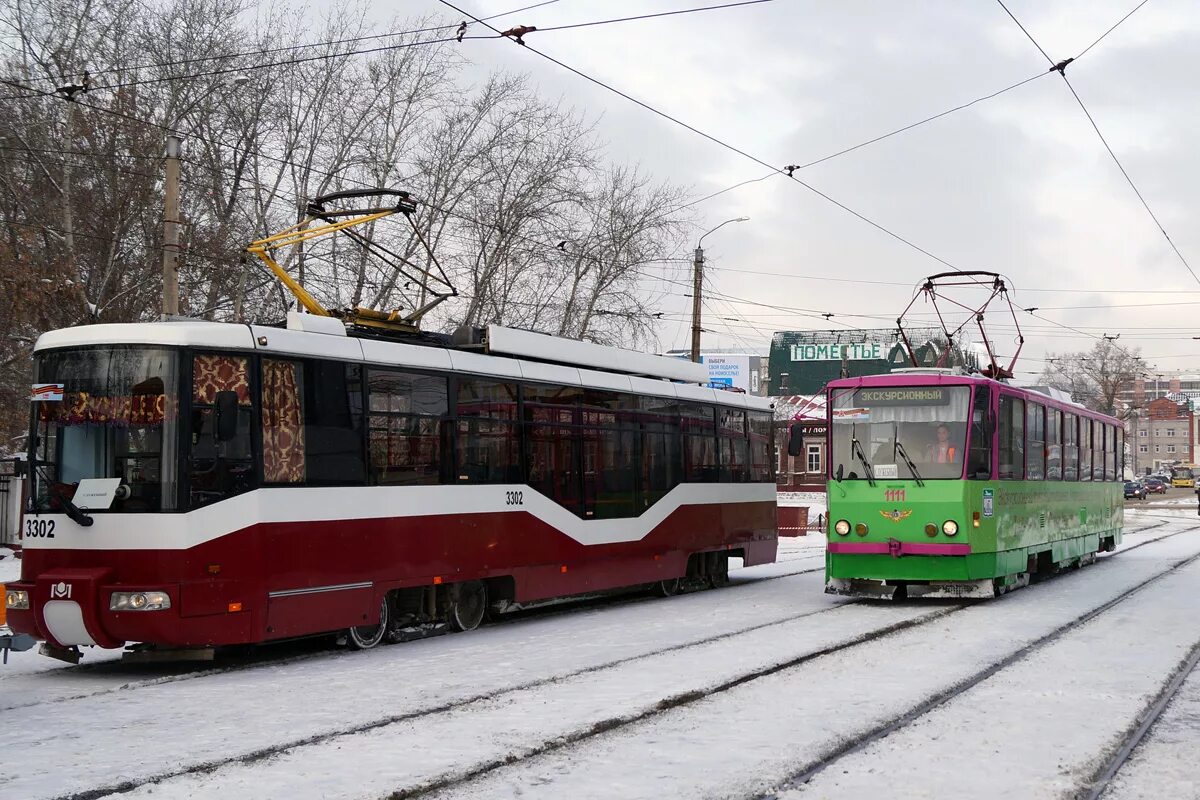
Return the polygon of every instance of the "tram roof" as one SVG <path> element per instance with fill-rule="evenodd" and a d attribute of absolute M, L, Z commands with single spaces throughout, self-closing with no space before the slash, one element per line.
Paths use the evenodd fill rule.
<path fill-rule="evenodd" d="M 851 388 L 877 386 L 911 386 L 995 384 L 1027 397 L 1032 397 L 1040 403 L 1076 414 L 1120 424 L 1119 419 L 1093 410 L 1073 401 L 1052 396 L 1046 386 L 1024 386 L 1008 383 L 1003 383 L 978 375 L 970 375 L 957 370 L 939 369 L 913 369 L 878 375 L 839 379 L 829 382 L 826 389 Z"/>
<path fill-rule="evenodd" d="M 61 329 L 41 334 L 34 347 L 35 352 L 62 348 L 107 345 L 149 345 L 255 351 L 260 353 L 323 358 L 380 365 L 469 374 L 488 377 L 581 386 L 767 411 L 774 405 L 768 398 L 710 388 L 666 375 L 651 377 L 644 374 L 654 368 L 678 375 L 694 375 L 704 366 L 673 359 L 538 334 L 520 336 L 522 354 L 537 355 L 535 337 L 544 338 L 562 354 L 575 358 L 593 358 L 604 369 L 592 369 L 577 363 L 558 363 L 499 354 L 493 355 L 429 343 L 419 344 L 346 336 L 300 329 L 293 323 L 288 328 L 191 320 L 159 322 L 98 324 Z M 622 362 L 633 367 L 622 371 L 613 369 Z M 556 357 L 551 347 L 546 359 Z"/>

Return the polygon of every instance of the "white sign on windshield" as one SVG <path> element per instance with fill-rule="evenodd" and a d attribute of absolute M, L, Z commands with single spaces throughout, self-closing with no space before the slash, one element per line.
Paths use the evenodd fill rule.
<path fill-rule="evenodd" d="M 30 399 L 33 401 L 62 401 L 64 397 L 65 385 L 61 383 L 37 383 L 31 385 L 31 395 Z"/>
<path fill-rule="evenodd" d="M 77 507 L 83 510 L 105 510 L 110 508 L 117 490 L 121 483 L 121 478 L 91 478 L 80 480 L 72 501 Z"/>

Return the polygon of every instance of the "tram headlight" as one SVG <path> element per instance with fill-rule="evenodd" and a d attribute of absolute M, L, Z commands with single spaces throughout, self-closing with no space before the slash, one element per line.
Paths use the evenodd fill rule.
<path fill-rule="evenodd" d="M 29 602 L 28 592 L 24 590 L 10 590 L 5 591 L 5 607 L 9 610 L 26 610 L 30 609 Z"/>
<path fill-rule="evenodd" d="M 846 520 L 838 520 L 835 524 L 834 529 L 837 534 L 845 536 L 849 534 L 851 529 L 850 523 Z"/>
<path fill-rule="evenodd" d="M 948 520 L 943 523 L 942 528 L 943 533 L 948 536 L 955 536 L 958 532 L 959 526 L 954 520 Z"/>
<path fill-rule="evenodd" d="M 144 591 L 140 592 L 112 592 L 110 599 L 110 611 L 151 611 L 169 609 L 171 605 L 170 598 L 166 592 L 158 591 Z"/>
<path fill-rule="evenodd" d="M 857 535 L 864 536 L 868 534 L 869 530 L 868 526 L 864 523 L 860 522 L 855 525 L 855 531 Z"/>

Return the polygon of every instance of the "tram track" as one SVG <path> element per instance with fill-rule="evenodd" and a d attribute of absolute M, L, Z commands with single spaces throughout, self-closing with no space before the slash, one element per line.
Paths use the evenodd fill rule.
<path fill-rule="evenodd" d="M 474 705 L 691 648 L 739 637 L 756 631 L 862 604 L 858 602 L 846 602 L 830 607 L 815 609 L 703 638 L 461 698 L 422 709 L 394 715 L 277 744 L 233 756 L 211 760 L 141 778 L 60 796 L 55 800 L 89 800 L 179 778 L 212 773 L 225 766 L 254 764 L 305 746 L 318 745 L 340 737 L 370 732 L 387 726 L 455 712 Z M 469 770 L 441 777 L 386 795 L 391 798 L 420 797 L 466 784 L 507 766 L 577 745 L 595 737 L 619 730 L 767 676 L 910 629 L 943 620 L 947 616 L 972 607 L 972 602 L 939 607 L 928 601 L 921 603 L 929 611 L 793 657 L 734 675 L 728 679 L 706 687 L 678 692 L 630 714 L 609 718 L 545 742 L 478 765 Z M 986 676 L 973 676 L 952 693 L 942 693 L 920 705 L 904 723 L 893 720 L 874 737 L 881 737 L 943 703 L 1057 637 L 1069 629 L 1100 614 L 1155 581 L 1200 558 L 1200 552 L 1143 581 L 1112 600 L 1080 616 L 992 666 Z M 821 571 L 821 567 L 762 578 L 728 587 L 751 586 L 768 580 Z M 1115 555 L 1157 543 L 1188 531 L 1174 532 L 1120 549 Z M 825 758 L 830 763 L 870 743 L 871 738 Z"/>
<path fill-rule="evenodd" d="M 406 800 L 433 795 L 468 784 L 506 767 L 583 743 L 593 738 L 635 725 L 762 678 L 917 627 L 943 620 L 950 615 L 971 608 L 975 603 L 959 603 L 942 608 L 934 613 L 902 621 L 790 659 L 747 672 L 703 689 L 686 691 L 664 698 L 652 706 L 630 714 L 603 720 L 537 746 L 525 748 L 520 755 L 509 754 L 477 766 L 468 771 L 386 794 L 387 800 Z M 1100 614 L 1149 585 L 1200 558 L 1198 553 L 1142 582 L 1105 604 L 1082 615 L 1006 658 L 985 675 L 976 674 L 961 684 L 957 691 L 934 695 L 941 699 L 900 724 L 895 720 L 866 735 L 877 735 L 858 744 L 852 743 L 831 756 L 830 763 L 854 752 L 895 730 L 970 688 L 1011 663 L 1015 662 L 1076 626 Z M 1153 544 L 1186 532 L 1178 531 L 1124 548 L 1113 556 Z M 815 768 L 807 780 L 821 770 Z"/>
<path fill-rule="evenodd" d="M 1155 583 L 1200 560 L 1200 552 L 1174 563 L 1166 569 L 1147 578 L 1098 606 L 1075 617 L 1004 657 L 988 665 L 941 691 L 932 695 L 903 713 L 884 721 L 865 733 L 835 748 L 820 758 L 801 767 L 767 794 L 751 795 L 758 800 L 771 800 L 781 793 L 796 789 L 848 756 L 856 753 L 898 731 L 982 683 L 993 676 L 1059 640 L 1066 634 L 1100 616 Z M 1186 531 L 1176 533 L 1127 548 L 1124 552 L 1161 541 Z M 1161 703 L 1164 709 L 1169 697 Z M 1190 657 L 1198 657 L 1199 649 Z"/>
<path fill-rule="evenodd" d="M 0 712 L 4 712 L 77 701 L 139 689 L 268 668 L 275 668 L 322 659 L 355 658 L 357 654 L 343 650 L 323 649 L 319 651 L 281 658 L 273 656 L 268 652 L 249 656 L 250 662 L 193 670 L 178 675 L 160 676 L 66 696 L 0 706 Z M 618 594 L 604 598 L 519 611 L 489 622 L 487 627 L 492 628 L 544 620 L 570 614 L 579 614 L 590 610 L 605 611 L 641 603 L 669 599 L 640 594 Z M 821 566 L 739 581 L 720 588 L 722 592 L 733 592 L 770 581 L 823 571 Z M 115 670 L 125 666 L 118 660 L 66 667 L 60 672 L 75 671 Z M 4 681 L 0 675 L 0 687 Z"/>
<path fill-rule="evenodd" d="M 0 712 L 71 702 L 127 691 L 266 668 L 286 666 L 324 658 L 355 658 L 355 653 L 326 650 L 281 658 L 266 652 L 261 657 L 253 656 L 251 662 L 194 670 L 179 675 L 161 676 L 67 696 L 1 706 Z M 659 599 L 642 594 L 634 595 L 616 595 L 596 601 L 523 611 L 489 622 L 489 628 L 551 618 L 561 615 L 579 613 L 589 610 L 606 610 Z M 824 566 L 786 572 L 731 584 L 722 590 L 729 591 L 770 581 L 821 571 Z M 82 672 L 120 668 L 120 662 L 101 662 L 71 666 L 63 669 Z M 775 564 L 824 559 L 823 547 L 819 552 L 786 559 L 776 560 Z M 1116 555 L 1186 531 L 1180 531 L 1123 548 Z M 1168 521 L 1163 521 L 1128 532 L 1139 533 L 1167 525 Z M 779 621 L 791 621 L 792 616 Z M 0 675 L 0 686 L 4 681 Z"/>
<path fill-rule="evenodd" d="M 1164 682 L 1160 690 L 1146 705 L 1126 731 L 1107 759 L 1092 775 L 1087 784 L 1074 795 L 1074 800 L 1099 800 L 1107 790 L 1109 785 L 1154 727 L 1166 709 L 1200 662 L 1200 641 L 1197 641 Z"/>
<path fill-rule="evenodd" d="M 144 786 L 190 775 L 209 773 L 230 764 L 252 764 L 300 747 L 322 743 L 340 737 L 364 733 L 394 724 L 414 721 L 459 710 L 469 706 L 497 699 L 504 696 L 560 683 L 586 675 L 613 669 L 682 650 L 699 647 L 788 623 L 858 605 L 862 601 L 851 601 L 806 611 L 691 641 L 625 657 L 558 674 L 465 697 L 422 709 L 384 717 L 357 725 L 325 732 L 222 759 L 215 759 L 151 776 L 55 797 L 54 800 L 95 800 L 113 794 L 125 793 Z M 865 635 L 877 637 L 883 635 L 896 625 L 911 627 L 915 620 L 905 620 L 885 629 L 879 629 Z M 917 619 L 926 620 L 929 614 Z M 798 574 L 819 570 L 805 570 Z"/>

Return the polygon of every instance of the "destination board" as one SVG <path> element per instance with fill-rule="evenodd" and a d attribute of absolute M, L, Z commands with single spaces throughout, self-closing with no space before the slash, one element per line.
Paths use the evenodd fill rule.
<path fill-rule="evenodd" d="M 947 387 L 930 386 L 928 387 L 906 387 L 861 389 L 856 393 L 855 401 L 864 404 L 875 406 L 905 406 L 928 405 L 944 405 L 949 403 L 951 393 Z"/>

